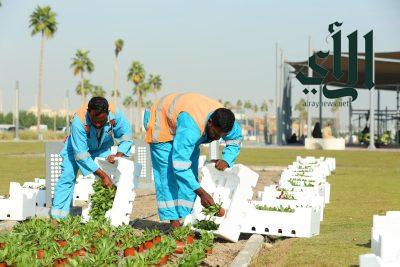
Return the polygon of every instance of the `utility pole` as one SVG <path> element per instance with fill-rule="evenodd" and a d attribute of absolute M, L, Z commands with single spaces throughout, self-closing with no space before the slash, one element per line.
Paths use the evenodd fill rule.
<path fill-rule="evenodd" d="M 376 148 L 374 143 L 375 139 L 375 120 L 374 116 L 375 114 L 374 103 L 375 85 L 370 89 L 370 117 L 369 115 L 370 123 L 370 141 L 368 149 L 371 150 L 375 150 Z M 375 54 L 372 48 L 372 75 L 373 83 L 375 84 Z"/>
<path fill-rule="evenodd" d="M 311 93 L 307 94 L 307 138 L 311 138 L 311 119 L 310 98 L 310 94 Z M 308 38 L 308 56 L 310 57 L 312 56 L 311 37 L 310 35 Z M 308 69 L 308 77 L 312 77 L 313 73 L 312 74 L 312 70 L 309 66 Z M 310 86 L 308 86 L 308 89 L 310 93 Z"/>
<path fill-rule="evenodd" d="M 279 81 L 278 83 L 279 78 L 278 67 L 278 45 L 276 42 L 275 47 L 275 60 L 276 58 L 275 65 L 276 74 L 275 85 L 275 111 L 276 129 L 276 137 L 275 144 L 278 144 L 279 132 L 279 112 L 278 107 L 279 109 L 278 103 L 279 99 L 278 101 Z"/>
<path fill-rule="evenodd" d="M 15 121 L 15 140 L 19 141 L 19 83 L 20 82 L 16 81 L 15 94 L 15 117 L 14 115 Z"/>

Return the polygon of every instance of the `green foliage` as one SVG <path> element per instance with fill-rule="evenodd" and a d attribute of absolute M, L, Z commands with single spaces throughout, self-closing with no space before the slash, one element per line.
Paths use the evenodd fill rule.
<path fill-rule="evenodd" d="M 32 112 L 24 111 L 26 110 L 21 110 L 19 113 L 19 124 L 21 129 L 26 128 L 28 128 L 32 126 L 36 126 L 36 122 L 37 118 Z M 41 124 L 47 125 L 48 129 L 53 129 L 54 127 L 54 117 L 53 116 L 51 117 L 47 115 L 41 114 Z M 0 124 L 13 124 L 13 113 L 10 112 L 6 114 L 0 113 Z M 58 115 L 55 117 L 56 121 L 56 128 L 66 127 L 66 118 Z"/>
<path fill-rule="evenodd" d="M 255 205 L 256 209 L 258 210 L 267 211 L 271 211 L 284 212 L 293 213 L 295 210 L 289 207 L 284 207 L 281 205 L 278 207 L 270 207 L 266 205 Z"/>
<path fill-rule="evenodd" d="M 198 229 L 205 230 L 209 231 L 218 230 L 219 226 L 219 224 L 215 223 L 215 221 L 209 219 L 207 220 L 200 220 L 195 222 L 193 226 L 194 228 Z"/>
<path fill-rule="evenodd" d="M 212 216 L 216 216 L 218 214 L 222 207 L 222 203 L 216 203 L 213 205 L 211 205 L 207 207 L 203 208 L 202 213 L 207 216 L 211 217 Z"/>
<path fill-rule="evenodd" d="M 110 189 L 109 189 L 103 186 L 102 182 L 98 179 L 93 183 L 93 187 L 94 193 L 91 197 L 91 208 L 89 213 L 90 217 L 90 220 L 99 220 L 104 219 L 105 213 L 112 208 L 113 202 L 115 196 L 116 190 L 114 186 Z"/>
<path fill-rule="evenodd" d="M 32 33 L 31 31 L 32 36 L 37 34 L 38 33 L 39 33 L 48 38 L 54 37 L 53 36 L 57 30 L 57 23 L 56 18 L 57 14 L 56 13 L 52 11 L 50 6 L 46 6 L 42 7 L 38 6 L 30 16 L 29 21 L 29 27 L 32 28 Z"/>

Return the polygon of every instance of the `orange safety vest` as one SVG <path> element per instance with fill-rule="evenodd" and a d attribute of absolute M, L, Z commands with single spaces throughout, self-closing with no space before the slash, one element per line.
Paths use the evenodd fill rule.
<path fill-rule="evenodd" d="M 146 143 L 156 143 L 172 141 L 176 131 L 176 123 L 178 115 L 182 112 L 187 112 L 194 119 L 200 130 L 201 135 L 204 134 L 206 123 L 206 119 L 209 113 L 213 112 L 217 109 L 223 107 L 220 103 L 212 99 L 202 95 L 194 93 L 174 93 L 165 96 L 155 101 L 151 108 L 151 112 L 146 133 Z"/>

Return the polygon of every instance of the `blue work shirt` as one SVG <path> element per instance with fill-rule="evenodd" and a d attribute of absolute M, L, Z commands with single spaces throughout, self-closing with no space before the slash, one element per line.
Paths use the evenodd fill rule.
<path fill-rule="evenodd" d="M 132 130 L 130 124 L 121 111 L 117 108 L 114 115 L 110 110 L 107 123 L 102 128 L 98 139 L 98 131 L 90 122 L 88 113 L 86 113 L 86 123 L 81 122 L 81 121 L 77 115 L 74 116 L 70 127 L 70 133 L 60 154 L 64 159 L 68 154 L 73 156 L 79 168 L 84 176 L 94 173 L 99 167 L 94 161 L 94 157 L 107 157 L 110 153 L 110 149 L 114 144 L 114 138 L 118 144 L 118 148 L 117 152 L 120 152 L 127 156 L 130 156 L 132 143 Z M 86 132 L 85 125 L 90 125 L 89 133 Z M 109 122 L 114 120 L 114 126 Z"/>
<path fill-rule="evenodd" d="M 202 136 L 198 126 L 192 117 L 187 112 L 183 112 L 178 115 L 176 133 L 173 140 L 173 148 L 172 157 L 174 173 L 183 179 L 185 179 L 192 190 L 196 190 L 201 187 L 191 168 L 191 163 L 190 158 L 195 149 L 198 149 L 200 144 L 209 143 L 214 140 L 209 140 L 206 132 L 206 130 Z M 226 136 L 222 138 L 226 142 L 226 146 L 222 152 L 222 160 L 226 161 L 229 167 L 232 167 L 238 155 L 239 155 L 241 142 L 243 138 L 242 134 L 242 130 L 238 123 L 235 121 L 233 128 Z M 209 114 L 206 120 L 208 120 L 211 114 Z"/>

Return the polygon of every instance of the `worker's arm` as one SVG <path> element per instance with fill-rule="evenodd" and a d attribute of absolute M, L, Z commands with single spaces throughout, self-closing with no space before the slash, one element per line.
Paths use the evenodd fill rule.
<path fill-rule="evenodd" d="M 131 153 L 131 147 L 133 142 L 132 139 L 132 130 L 131 125 L 121 111 L 117 107 L 115 117 L 115 123 L 113 127 L 114 131 L 114 136 L 117 140 L 118 141 L 118 145 L 117 156 L 125 156 L 129 157 Z"/>
<path fill-rule="evenodd" d="M 232 167 L 239 154 L 241 147 L 241 143 L 243 138 L 242 134 L 242 130 L 239 124 L 238 124 L 236 120 L 232 129 L 223 139 L 224 139 L 226 143 L 226 147 L 223 149 L 222 154 L 222 160 L 226 162 L 229 167 Z"/>
<path fill-rule="evenodd" d="M 87 134 L 84 126 L 81 122 L 77 116 L 75 116 L 72 122 L 70 131 L 71 131 L 70 137 L 72 146 L 74 153 L 74 157 L 79 168 L 84 176 L 88 175 L 95 172 L 99 167 L 94 161 L 91 157 L 90 152 L 89 154 L 88 139 Z"/>
<path fill-rule="evenodd" d="M 175 175 L 178 180 L 196 193 L 201 199 L 203 206 L 208 206 L 214 204 L 212 197 L 203 189 L 201 187 L 191 168 L 192 162 L 190 158 L 201 136 L 200 131 L 197 125 L 189 114 L 185 112 L 178 114 L 176 134 L 173 141 L 173 149 L 172 153 L 173 169 Z"/>
<path fill-rule="evenodd" d="M 103 171 L 98 166 L 91 157 L 90 152 L 89 154 L 88 139 L 87 134 L 83 125 L 77 116 L 75 116 L 72 122 L 70 132 L 71 130 L 70 137 L 72 146 L 75 160 L 79 168 L 84 176 L 88 175 L 92 173 L 96 174 L 102 179 L 103 183 L 107 188 L 113 185 L 108 175 Z"/>

